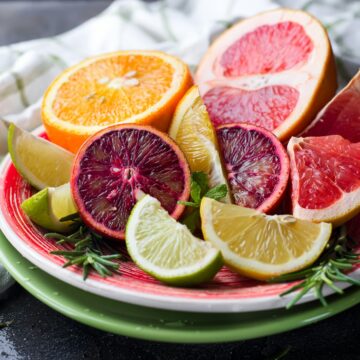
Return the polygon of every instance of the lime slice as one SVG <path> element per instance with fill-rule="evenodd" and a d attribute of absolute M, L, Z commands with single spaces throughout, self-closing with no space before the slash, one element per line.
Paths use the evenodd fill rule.
<path fill-rule="evenodd" d="M 8 146 L 12 161 L 20 174 L 32 185 L 39 190 L 49 187 L 56 187 L 64 184 L 70 181 L 70 176 L 74 155 L 66 150 L 44 139 L 35 136 L 30 133 L 11 124 L 8 133 Z"/>
<path fill-rule="evenodd" d="M 214 248 L 211 244 L 204 241 L 193 236 L 186 226 L 179 223 L 170 216 L 161 206 L 159 201 L 149 195 L 145 195 L 134 207 L 129 218 L 126 229 L 126 245 L 129 253 L 134 262 L 142 269 L 154 277 L 162 281 L 170 284 L 179 286 L 194 285 L 212 279 L 222 265 L 222 257 L 219 251 Z"/>
<path fill-rule="evenodd" d="M 46 188 L 37 193 L 23 202 L 21 206 L 24 211 L 33 222 L 49 230 L 60 232 L 68 232 L 74 228 L 74 223 L 70 221 L 66 222 L 61 222 L 60 219 L 78 212 L 73 201 L 69 184 L 68 183 L 56 188 Z"/>
<path fill-rule="evenodd" d="M 297 219 L 290 215 L 267 215 L 255 210 L 235 205 L 221 203 L 209 198 L 203 198 L 200 209 L 203 235 L 205 239 L 221 250 L 225 263 L 235 270 L 244 275 L 258 279 L 264 280 L 305 268 L 313 263 L 320 255 L 328 242 L 331 235 L 332 227 L 329 223 L 313 223 L 309 221 Z"/>

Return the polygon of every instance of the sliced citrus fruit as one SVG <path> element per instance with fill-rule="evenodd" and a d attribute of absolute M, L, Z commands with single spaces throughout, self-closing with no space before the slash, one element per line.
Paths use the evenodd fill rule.
<path fill-rule="evenodd" d="M 305 12 L 287 9 L 276 9 L 241 21 L 219 36 L 206 53 L 197 69 L 195 80 L 213 123 L 216 127 L 226 123 L 249 123 L 261 126 L 273 132 L 282 141 L 304 129 L 317 113 L 333 96 L 337 87 L 335 66 L 331 46 L 325 29 L 317 20 Z"/>
<path fill-rule="evenodd" d="M 56 188 L 47 188 L 40 191 L 24 201 L 21 206 L 24 211 L 33 222 L 49 230 L 60 232 L 68 232 L 74 228 L 74 223 L 70 221 L 62 222 L 61 219 L 67 216 L 77 213 L 77 209 L 73 201 L 69 182 Z"/>
<path fill-rule="evenodd" d="M 8 147 L 11 158 L 14 165 L 20 174 L 33 186 L 39 190 L 49 187 L 56 187 L 64 184 L 70 181 L 71 168 L 73 163 L 74 155 L 62 148 L 50 142 L 36 136 L 11 124 L 8 133 Z"/>
<path fill-rule="evenodd" d="M 169 130 L 169 134 L 177 143 L 187 158 L 190 168 L 192 172 L 203 172 L 208 175 L 210 188 L 222 184 L 227 184 L 223 171 L 217 145 L 216 135 L 205 107 L 199 94 L 197 86 L 193 86 L 188 91 L 180 102 L 177 107 Z M 230 202 L 230 197 L 228 194 L 224 199 L 225 202 Z"/>
<path fill-rule="evenodd" d="M 340 225 L 356 215 L 360 210 L 360 143 L 352 143 L 338 135 L 320 137 L 292 138 L 288 145 L 288 151 L 290 158 L 292 190 L 292 199 L 293 213 L 295 217 L 318 222 L 323 221 L 331 222 L 335 226 Z"/>
<path fill-rule="evenodd" d="M 179 218 L 185 207 L 177 202 L 188 199 L 190 186 L 190 171 L 184 155 L 174 141 L 167 135 L 149 126 L 143 126 L 132 124 L 127 125 L 123 124 L 110 127 L 99 132 L 87 140 L 80 149 L 76 157 L 73 168 L 71 181 L 73 196 L 81 217 L 88 225 L 104 235 L 118 239 L 124 239 L 126 222 L 139 194 L 146 193 L 158 199 L 162 205 L 174 218 Z"/>
<path fill-rule="evenodd" d="M 74 152 L 79 148 L 86 138 L 105 127 L 117 123 L 132 123 L 152 125 L 161 130 L 166 131 L 177 103 L 192 83 L 191 77 L 188 67 L 179 59 L 161 52 L 153 51 L 136 51 L 132 50 L 117 52 L 90 58 L 68 69 L 56 78 L 45 94 L 42 107 L 42 117 L 47 133 L 52 141 Z"/>
<path fill-rule="evenodd" d="M 309 126 L 301 135 L 302 137 L 315 136 L 339 135 L 353 142 L 360 142 L 360 109 L 359 105 L 360 101 L 360 70 L 348 84 L 348 85 L 337 94 L 320 112 Z"/>
<path fill-rule="evenodd" d="M 257 209 L 263 212 L 269 212 L 276 208 L 285 192 L 289 176 L 289 160 L 286 152 L 283 146 L 277 138 L 271 133 L 264 129 L 253 125 L 245 124 L 229 124 L 221 126 L 217 130 L 217 134 L 219 145 L 226 171 L 229 185 L 232 195 L 236 204 L 242 206 Z"/>
<path fill-rule="evenodd" d="M 264 280 L 307 267 L 317 259 L 324 249 L 331 235 L 332 225 L 327 223 L 316 224 L 309 221 L 297 219 L 290 215 L 266 215 L 255 210 L 229 204 L 224 204 L 208 198 L 203 198 L 200 209 L 203 235 L 206 240 L 210 242 L 221 251 L 226 264 L 243 275 L 257 279 Z"/>
<path fill-rule="evenodd" d="M 131 213 L 126 228 L 126 243 L 127 249 L 133 261 L 142 269 L 156 278 L 162 281 L 173 285 L 182 286 L 195 285 L 212 279 L 219 270 L 223 263 L 220 251 L 215 248 L 210 244 L 193 236 L 186 226 L 177 222 L 161 206 L 160 202 L 151 196 L 147 195 L 136 204 Z"/>

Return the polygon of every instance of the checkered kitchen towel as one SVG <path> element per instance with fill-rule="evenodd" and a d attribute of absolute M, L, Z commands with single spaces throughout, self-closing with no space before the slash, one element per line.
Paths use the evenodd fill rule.
<path fill-rule="evenodd" d="M 32 129 L 40 124 L 40 105 L 42 95 L 49 84 L 62 70 L 88 56 L 123 49 L 157 49 L 179 56 L 193 68 L 207 49 L 212 38 L 232 23 L 240 18 L 253 15 L 259 12 L 277 7 L 276 3 L 269 0 L 241 1 L 231 0 L 212 1 L 204 0 L 171 0 L 154 3 L 144 3 L 138 0 L 118 0 L 102 13 L 73 30 L 55 37 L 41 39 L 0 47 L 0 117 L 27 129 Z M 320 18 L 328 28 L 333 41 L 335 53 L 342 58 L 342 72 L 347 76 L 355 72 L 360 54 L 360 32 L 353 29 L 360 29 L 360 2 L 355 0 L 351 1 L 341 0 L 316 1 L 278 0 L 279 5 L 306 9 Z M 0 156 L 6 154 L 6 127 L 0 121 Z M 0 266 L 0 292 L 8 287 L 9 279 L 7 274 Z"/>

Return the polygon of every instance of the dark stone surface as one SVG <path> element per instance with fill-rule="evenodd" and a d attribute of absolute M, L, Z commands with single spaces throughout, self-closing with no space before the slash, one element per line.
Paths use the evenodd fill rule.
<path fill-rule="evenodd" d="M 60 315 L 37 300 L 17 285 L 12 288 L 9 298 L 0 302 L 0 322 L 14 320 L 7 328 L 0 329 L 0 359 L 52 360 L 103 359 L 148 360 L 178 360 L 182 359 L 193 360 L 244 360 L 248 359 L 255 360 L 278 359 L 281 353 L 288 350 L 285 359 L 301 360 L 305 359 L 328 360 L 360 360 L 359 344 L 360 334 L 360 306 L 355 307 L 334 317 L 313 325 L 287 333 L 249 341 L 224 344 L 202 345 L 176 345 L 142 341 L 113 335 L 90 328 Z M 109 1 L 61 1 L 15 2 L 0 2 L 0 45 L 45 36 L 50 36 L 69 29 L 94 15 L 107 6 Z"/>

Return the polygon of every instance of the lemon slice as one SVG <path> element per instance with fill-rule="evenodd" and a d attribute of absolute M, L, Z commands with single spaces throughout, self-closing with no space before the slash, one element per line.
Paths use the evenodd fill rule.
<path fill-rule="evenodd" d="M 222 265 L 222 257 L 220 251 L 215 248 L 210 244 L 193 236 L 186 226 L 179 223 L 169 215 L 167 211 L 162 208 L 160 202 L 149 195 L 145 195 L 135 206 L 132 211 L 126 226 L 126 243 L 127 249 L 133 261 L 142 269 L 154 277 L 162 281 L 173 285 L 182 286 L 194 285 L 212 279 Z"/>
<path fill-rule="evenodd" d="M 32 185 L 39 190 L 49 187 L 56 187 L 69 182 L 74 155 L 66 150 L 44 139 L 37 137 L 30 133 L 11 124 L 8 133 L 8 146 L 11 158 L 15 167 L 22 176 Z"/>
<path fill-rule="evenodd" d="M 47 188 L 40 191 L 24 201 L 21 206 L 24 211 L 33 222 L 49 230 L 61 232 L 67 232 L 73 229 L 74 223 L 70 221 L 65 222 L 61 222 L 60 219 L 78 212 L 73 201 L 69 184 L 65 184 L 56 188 Z"/>
<path fill-rule="evenodd" d="M 224 175 L 217 145 L 216 134 L 213 128 L 204 104 L 203 103 L 197 87 L 193 86 L 185 95 L 177 107 L 170 127 L 169 134 L 177 143 L 185 154 L 192 172 L 196 172 L 201 171 L 207 174 L 209 179 L 209 186 L 214 187 L 221 184 L 228 184 Z M 230 204 L 230 196 L 228 195 L 222 200 Z"/>
<path fill-rule="evenodd" d="M 332 227 L 329 223 L 313 223 L 309 221 L 297 219 L 290 215 L 267 215 L 251 209 L 229 204 L 224 204 L 208 198 L 203 198 L 200 209 L 203 235 L 205 239 L 221 250 L 225 263 L 240 273 L 253 278 L 263 280 L 302 269 L 313 263 L 323 251 L 331 235 Z"/>

